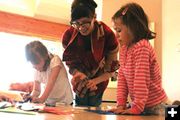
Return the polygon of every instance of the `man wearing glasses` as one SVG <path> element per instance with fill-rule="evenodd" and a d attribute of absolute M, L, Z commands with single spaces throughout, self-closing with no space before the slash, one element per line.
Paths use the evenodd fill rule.
<path fill-rule="evenodd" d="M 65 61 L 67 66 L 69 67 L 69 71 L 72 76 L 71 82 L 73 87 L 73 89 L 76 94 L 75 102 L 77 106 L 97 106 L 101 105 L 103 93 L 107 86 L 109 78 L 112 77 L 115 72 L 118 68 L 119 64 L 117 60 L 117 54 L 119 49 L 117 40 L 114 34 L 110 28 L 102 22 L 96 20 L 95 7 L 96 9 L 97 5 L 93 0 L 74 0 L 71 7 L 71 20 L 70 24 L 71 24 L 70 28 L 66 30 L 63 36 L 62 40 L 63 46 L 65 49 L 63 55 L 63 61 Z"/>

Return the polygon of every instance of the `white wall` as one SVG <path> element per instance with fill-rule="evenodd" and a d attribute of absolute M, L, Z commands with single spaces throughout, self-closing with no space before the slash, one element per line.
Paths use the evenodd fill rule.
<path fill-rule="evenodd" d="M 101 20 L 102 18 L 102 0 L 94 0 L 97 4 L 98 5 L 96 9 L 97 19 L 97 20 Z"/>
<path fill-rule="evenodd" d="M 163 84 L 168 95 L 171 100 L 179 99 L 180 101 L 180 14 L 179 10 L 180 2 L 179 0 L 163 0 L 162 2 L 163 6 L 162 13 L 163 11 L 162 20 L 163 24 L 162 25 L 162 70 Z"/>

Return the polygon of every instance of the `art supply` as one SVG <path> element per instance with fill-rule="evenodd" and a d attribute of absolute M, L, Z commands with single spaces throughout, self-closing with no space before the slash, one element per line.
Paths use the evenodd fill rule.
<path fill-rule="evenodd" d="M 0 101 L 0 109 L 2 109 L 13 106 L 12 103 L 6 101 L 2 101 L 1 103 Z"/>
<path fill-rule="evenodd" d="M 36 113 L 37 112 L 33 112 L 21 110 L 15 107 L 7 107 L 9 108 L 0 109 L 0 112 L 11 113 L 22 114 L 31 115 L 35 115 Z"/>

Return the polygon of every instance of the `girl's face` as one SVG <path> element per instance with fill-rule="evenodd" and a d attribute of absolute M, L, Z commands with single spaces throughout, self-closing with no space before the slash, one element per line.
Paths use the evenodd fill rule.
<path fill-rule="evenodd" d="M 127 26 L 125 26 L 122 22 L 120 18 L 116 18 L 118 19 L 113 20 L 112 24 L 115 31 L 116 36 L 121 46 L 124 45 L 129 46 L 132 42 L 133 36 L 129 29 L 128 30 Z"/>
<path fill-rule="evenodd" d="M 71 25 L 81 33 L 81 35 L 85 36 L 89 35 L 92 31 L 94 27 L 94 22 L 95 18 L 91 18 L 83 17 L 84 18 L 77 19 L 77 20 L 72 22 Z"/>
<path fill-rule="evenodd" d="M 37 58 L 38 56 L 39 63 L 37 64 L 32 64 L 34 69 L 36 69 L 36 70 L 41 72 L 44 71 L 45 60 L 41 57 L 38 55 Z"/>

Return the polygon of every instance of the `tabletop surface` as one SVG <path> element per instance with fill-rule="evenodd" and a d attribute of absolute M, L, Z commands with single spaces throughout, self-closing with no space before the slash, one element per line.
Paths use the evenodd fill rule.
<path fill-rule="evenodd" d="M 54 108 L 57 110 L 55 111 L 60 113 L 56 114 L 52 113 L 44 113 L 34 112 L 34 114 L 26 114 L 12 113 L 0 112 L 0 119 L 5 120 L 14 120 L 12 119 L 21 120 L 163 120 L 166 118 L 162 115 L 163 116 L 142 116 L 124 115 L 110 115 L 100 114 L 92 112 L 87 111 L 88 108 L 86 107 L 81 107 L 63 106 L 59 106 Z"/>

